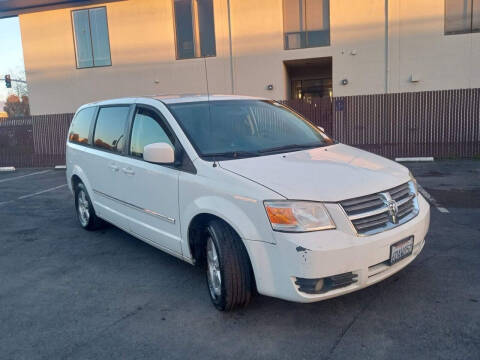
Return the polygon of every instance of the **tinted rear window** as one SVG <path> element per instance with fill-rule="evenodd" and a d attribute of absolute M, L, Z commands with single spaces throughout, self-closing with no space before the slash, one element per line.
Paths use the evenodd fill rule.
<path fill-rule="evenodd" d="M 98 115 L 94 135 L 94 145 L 97 147 L 116 152 L 121 153 L 124 147 L 125 141 L 124 133 L 129 111 L 129 106 L 117 106 L 115 107 L 109 107 L 101 108 Z"/>
<path fill-rule="evenodd" d="M 69 137 L 69 141 L 71 142 L 83 144 L 88 144 L 88 137 L 93 115 L 95 111 L 95 107 L 91 107 L 89 108 L 85 108 L 78 112 L 74 118 L 70 127 Z"/>

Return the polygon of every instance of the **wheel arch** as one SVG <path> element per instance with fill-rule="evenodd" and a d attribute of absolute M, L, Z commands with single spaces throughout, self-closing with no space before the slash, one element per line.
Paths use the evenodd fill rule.
<path fill-rule="evenodd" d="M 69 179 L 69 185 L 74 193 L 75 193 L 75 189 L 78 184 L 80 182 L 84 184 L 87 190 L 89 196 L 92 201 L 92 205 L 95 207 L 94 203 L 94 199 L 95 195 L 91 186 L 90 182 L 89 182 L 87 177 L 83 170 L 77 165 L 75 166 L 74 166 L 71 172 Z"/>
<path fill-rule="evenodd" d="M 188 245 L 194 264 L 203 265 L 205 260 L 205 252 L 206 240 L 205 233 L 206 227 L 211 220 L 218 220 L 223 222 L 229 226 L 236 234 L 241 245 L 247 256 L 252 282 L 252 283 L 256 290 L 256 282 L 255 273 L 253 268 L 249 251 L 240 234 L 231 223 L 220 216 L 209 212 L 200 212 L 193 217 L 190 222 L 188 228 Z"/>
<path fill-rule="evenodd" d="M 206 227 L 211 220 L 218 220 L 223 222 L 233 229 L 233 231 L 237 234 L 239 238 L 243 244 L 242 238 L 240 234 L 230 222 L 226 220 L 222 217 L 210 212 L 204 211 L 206 212 L 200 212 L 197 214 L 190 220 L 187 232 L 188 245 L 190 252 L 190 254 L 195 263 L 201 263 L 203 252 L 204 247 L 206 239 L 204 238 Z"/>
<path fill-rule="evenodd" d="M 73 174 L 71 177 L 71 186 L 74 193 L 76 189 L 76 188 L 80 182 L 84 183 L 83 182 L 80 177 L 76 174 Z"/>
<path fill-rule="evenodd" d="M 276 243 L 266 218 L 262 220 L 261 217 L 264 213 L 263 206 L 260 208 L 258 203 L 250 202 L 236 202 L 223 196 L 211 195 L 199 197 L 193 201 L 186 202 L 185 206 L 182 207 L 182 198 L 180 201 L 180 211 L 183 215 L 181 219 L 182 226 L 182 248 L 183 254 L 186 258 L 190 258 L 195 262 L 195 257 L 198 253 L 194 253 L 195 247 L 194 245 L 195 233 L 191 231 L 197 229 L 202 222 L 206 222 L 213 218 L 217 218 L 223 221 L 227 224 L 234 230 L 241 240 L 247 251 L 249 258 L 251 258 L 246 240 L 252 240 L 270 243 Z"/>

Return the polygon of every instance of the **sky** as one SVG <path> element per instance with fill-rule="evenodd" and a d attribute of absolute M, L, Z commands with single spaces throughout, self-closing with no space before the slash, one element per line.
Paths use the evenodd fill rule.
<path fill-rule="evenodd" d="M 0 76 L 3 78 L 5 74 L 24 74 L 24 64 L 20 30 L 19 21 L 17 17 L 11 17 L 13 18 L 0 19 Z M 7 89 L 4 82 L 0 80 L 0 102 L 3 102 L 6 98 L 8 94 L 13 93 L 12 89 Z"/>

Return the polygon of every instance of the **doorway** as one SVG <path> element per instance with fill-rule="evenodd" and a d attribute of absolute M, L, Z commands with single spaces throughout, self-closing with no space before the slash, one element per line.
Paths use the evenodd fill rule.
<path fill-rule="evenodd" d="M 304 116 L 315 125 L 321 126 L 331 135 L 333 128 L 332 91 L 332 57 L 317 58 L 285 61 L 284 63 L 287 73 L 288 99 L 285 103 L 296 111 Z"/>
<path fill-rule="evenodd" d="M 290 60 L 284 62 L 288 76 L 289 100 L 302 100 L 308 103 L 314 103 L 318 100 L 327 98 L 331 99 L 332 95 L 332 57 L 323 57 L 321 58 L 316 58 L 296 60 Z"/>

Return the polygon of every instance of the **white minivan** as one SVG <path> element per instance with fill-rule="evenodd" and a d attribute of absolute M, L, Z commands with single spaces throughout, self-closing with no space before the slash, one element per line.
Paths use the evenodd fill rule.
<path fill-rule="evenodd" d="M 254 292 L 297 302 L 319 301 L 355 291 L 387 278 L 409 264 L 422 250 L 430 219 L 429 205 L 418 192 L 416 182 L 407 168 L 385 158 L 336 142 L 295 112 L 271 100 L 249 97 L 216 95 L 125 98 L 87 104 L 78 109 L 71 124 L 67 145 L 67 182 L 74 195 L 78 219 L 83 229 L 94 230 L 106 221 L 150 244 L 190 263 L 204 266 L 211 301 L 221 311 L 247 305 Z"/>

